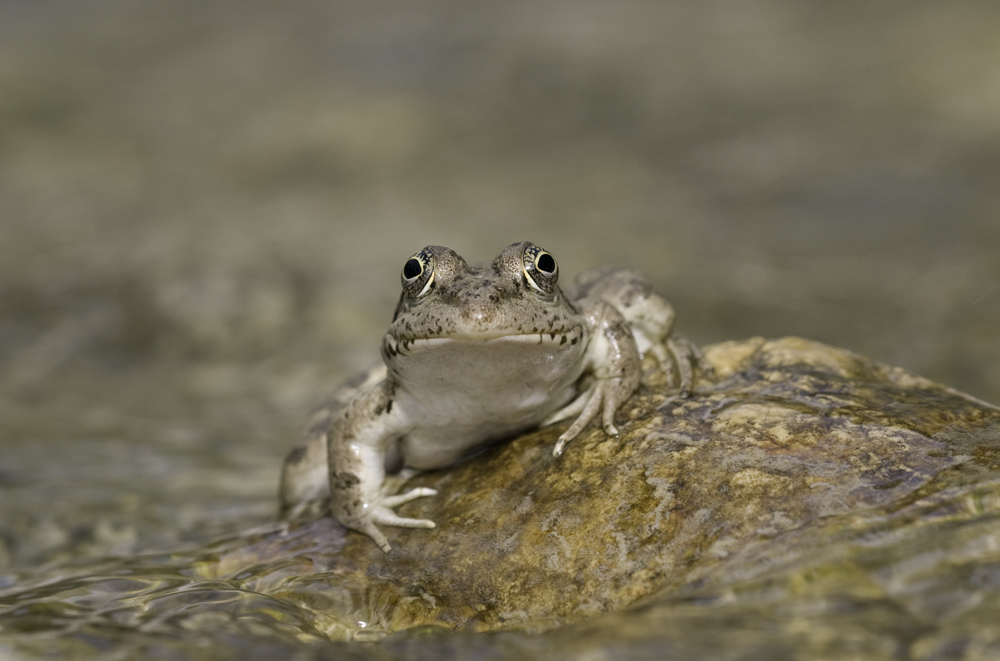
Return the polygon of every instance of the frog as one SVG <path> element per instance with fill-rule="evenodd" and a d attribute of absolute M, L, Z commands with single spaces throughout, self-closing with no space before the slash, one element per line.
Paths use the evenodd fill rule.
<path fill-rule="evenodd" d="M 701 354 L 694 344 L 673 333 L 675 311 L 640 272 L 618 267 L 583 272 L 563 290 L 558 284 L 559 266 L 552 253 L 528 241 L 506 247 L 488 267 L 470 266 L 455 250 L 430 244 L 407 259 L 402 266 L 400 299 L 381 343 L 381 364 L 341 386 L 307 423 L 302 442 L 289 453 L 283 467 L 280 491 L 282 517 L 295 518 L 310 510 L 329 511 L 342 525 L 368 536 L 386 554 L 392 549 L 380 526 L 434 529 L 433 520 L 402 517 L 393 510 L 407 502 L 437 495 L 437 490 L 421 486 L 396 494 L 397 486 L 419 472 L 443 468 L 464 460 L 505 439 L 534 428 L 569 421 L 551 451 L 558 458 L 570 442 L 596 420 L 608 437 L 619 437 L 615 414 L 640 385 L 643 356 L 650 353 L 673 387 L 673 399 L 689 397 Z"/>

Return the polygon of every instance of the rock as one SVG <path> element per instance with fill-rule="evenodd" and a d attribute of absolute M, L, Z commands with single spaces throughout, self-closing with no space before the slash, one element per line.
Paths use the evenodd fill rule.
<path fill-rule="evenodd" d="M 436 520 L 436 530 L 385 528 L 394 551 L 386 556 L 366 536 L 346 531 L 331 518 L 286 524 L 280 529 L 221 543 L 198 573 L 211 579 L 247 575 L 246 588 L 296 605 L 314 615 L 313 627 L 331 637 L 353 637 L 364 629 L 376 634 L 427 623 L 468 630 L 489 630 L 519 625 L 541 628 L 625 607 L 649 596 L 731 583 L 827 548 L 837 533 L 828 523 L 856 512 L 899 510 L 950 488 L 1000 476 L 1000 409 L 894 367 L 879 364 L 847 351 L 798 338 L 756 339 L 712 345 L 704 353 L 716 372 L 711 382 L 702 377 L 691 399 L 670 400 L 663 376 L 650 365 L 639 393 L 619 410 L 620 438 L 610 438 L 594 426 L 570 444 L 561 458 L 550 455 L 561 425 L 527 433 L 457 466 L 421 475 L 407 484 L 437 488 L 439 496 L 417 500 L 399 509 L 403 516 Z"/>

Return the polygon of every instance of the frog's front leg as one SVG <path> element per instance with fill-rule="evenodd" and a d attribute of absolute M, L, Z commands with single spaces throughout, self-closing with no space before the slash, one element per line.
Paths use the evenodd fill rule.
<path fill-rule="evenodd" d="M 385 381 L 358 394 L 332 422 L 328 431 L 329 478 L 332 514 L 344 525 L 367 535 L 386 553 L 392 549 L 378 524 L 418 528 L 434 528 L 434 521 L 400 517 L 391 509 L 420 497 L 436 495 L 437 491 L 427 488 L 416 488 L 402 494 L 390 495 L 385 493 L 385 459 L 390 444 L 395 442 L 406 431 L 398 407 L 393 411 L 391 389 Z"/>
<path fill-rule="evenodd" d="M 592 333 L 585 358 L 586 365 L 592 379 L 589 386 L 570 404 L 550 416 L 545 422 L 553 422 L 576 415 L 576 419 L 559 438 L 552 454 L 557 456 L 562 453 L 567 443 L 577 436 L 598 413 L 602 413 L 602 425 L 608 435 L 617 436 L 618 431 L 614 424 L 614 417 L 619 406 L 633 394 L 640 381 L 640 355 L 628 324 L 620 312 L 604 301 L 585 299 L 577 302 Z"/>

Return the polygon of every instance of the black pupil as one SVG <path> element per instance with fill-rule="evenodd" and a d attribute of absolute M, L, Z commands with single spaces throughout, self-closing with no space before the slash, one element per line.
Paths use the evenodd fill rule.
<path fill-rule="evenodd" d="M 553 273 L 556 267 L 554 258 L 549 253 L 542 253 L 537 260 L 536 265 L 539 270 L 546 273 Z"/>
<path fill-rule="evenodd" d="M 415 258 L 410 258 L 405 264 L 403 268 L 403 274 L 406 279 L 412 279 L 420 275 L 423 269 L 420 261 Z"/>

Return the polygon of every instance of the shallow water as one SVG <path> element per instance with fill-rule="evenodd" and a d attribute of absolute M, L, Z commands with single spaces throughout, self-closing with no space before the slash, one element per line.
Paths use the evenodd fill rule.
<path fill-rule="evenodd" d="M 458 633 L 394 619 L 399 603 L 356 586 L 340 585 L 330 574 L 300 575 L 308 557 L 287 557 L 247 567 L 226 566 L 224 555 L 238 550 L 250 537 L 223 539 L 197 552 L 148 555 L 51 572 L 0 591 L 0 618 L 4 638 L 25 653 L 90 656 L 112 653 L 112 658 L 264 658 L 276 654 L 294 658 L 439 658 L 444 654 L 494 658 L 579 658 L 692 658 L 693 654 L 727 658 L 995 658 L 1000 651 L 1000 629 L 995 625 L 1000 608 L 1000 484 L 990 483 L 940 494 L 903 510 L 833 518 L 823 526 L 829 543 L 825 551 L 796 554 L 797 545 L 815 546 L 808 533 L 788 534 L 782 555 L 750 559 L 748 578 L 719 584 L 709 576 L 702 587 L 658 595 L 629 609 L 553 629 L 551 622 L 538 622 L 519 630 L 488 634 Z M 384 638 L 387 630 L 407 629 Z"/>
<path fill-rule="evenodd" d="M 190 571 L 211 561 L 210 540 L 231 539 L 271 520 L 281 458 L 310 407 L 335 383 L 372 362 L 397 294 L 397 270 L 407 256 L 429 242 L 450 245 L 473 262 L 486 262 L 506 244 L 528 238 L 553 251 L 567 275 L 594 265 L 625 264 L 645 270 L 678 309 L 680 330 L 700 343 L 751 336 L 796 334 L 836 344 L 931 377 L 989 401 L 1000 402 L 1000 223 L 1000 133 L 995 100 L 1000 18 L 997 3 L 837 5 L 798 2 L 622 3 L 388 3 L 375 8 L 296 0 L 277 9 L 227 2 L 5 2 L 0 9 L 0 602 L 0 656 L 135 654 L 145 650 L 183 658 L 325 657 L 394 658 L 441 651 L 481 656 L 685 657 L 708 649 L 718 657 L 845 656 L 984 659 L 997 654 L 996 493 L 992 485 L 948 495 L 927 523 L 899 538 L 878 528 L 878 512 L 841 523 L 851 538 L 826 557 L 713 591 L 666 595 L 631 610 L 548 631 L 477 634 L 420 629 L 373 643 L 338 643 L 373 607 L 362 594 L 342 610 L 273 596 L 282 566 L 201 576 Z"/>

